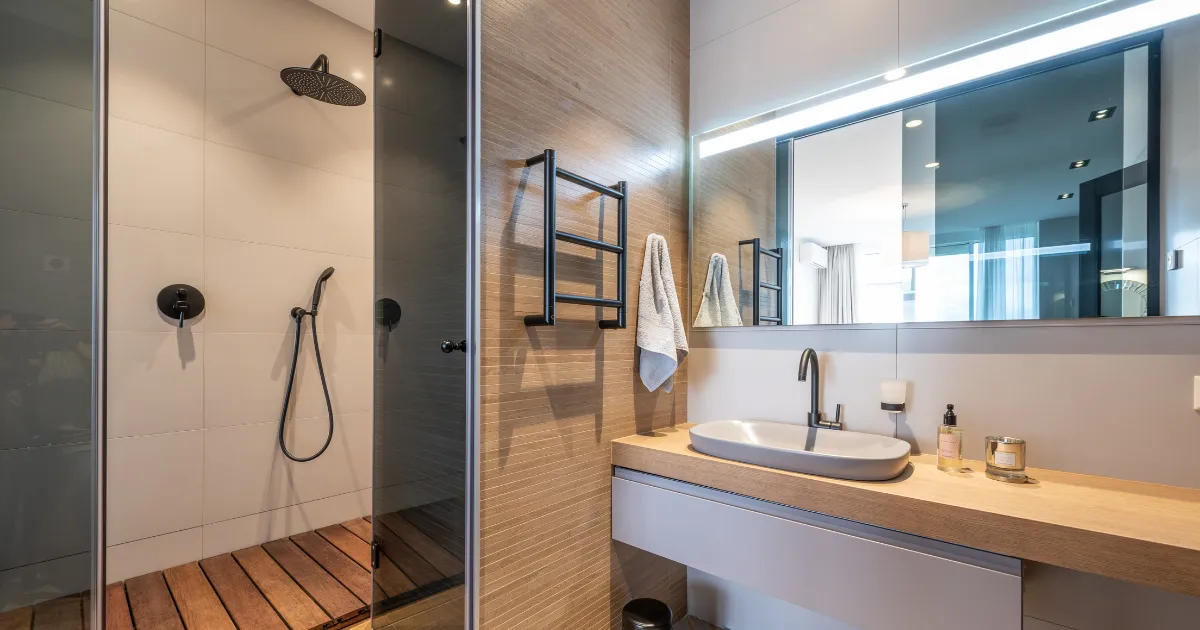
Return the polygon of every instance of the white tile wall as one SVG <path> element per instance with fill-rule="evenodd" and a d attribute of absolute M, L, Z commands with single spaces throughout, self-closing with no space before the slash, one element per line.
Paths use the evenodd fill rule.
<path fill-rule="evenodd" d="M 295 163 L 210 143 L 205 154 L 204 177 L 205 181 L 204 196 L 206 234 L 212 237 L 362 257 L 373 250 L 373 214 L 346 210 L 369 207 L 373 204 L 372 186 L 370 182 L 299 165 Z"/>
<path fill-rule="evenodd" d="M 205 525 L 203 529 L 203 556 L 208 557 L 229 552 L 259 543 L 288 536 L 347 521 L 371 513 L 371 490 L 361 490 L 284 508 Z"/>
<path fill-rule="evenodd" d="M 112 582 L 364 515 L 370 511 L 372 376 L 371 372 L 373 216 L 372 107 L 338 108 L 292 94 L 277 76 L 282 66 L 308 66 L 320 51 L 330 56 L 333 69 L 371 90 L 371 33 L 303 0 L 113 0 L 111 58 L 110 411 L 109 578 Z M 308 306 L 316 276 L 329 265 L 336 268 L 321 305 L 321 346 L 338 422 L 334 440 L 324 456 L 308 464 L 287 463 L 275 446 L 279 409 L 291 354 L 292 306 Z M 288 439 L 302 455 L 322 444 L 327 420 L 307 325 Z M 206 313 L 180 331 L 158 314 L 153 300 L 163 285 L 189 283 L 205 292 Z M 19 199 L 36 210 L 67 205 L 60 199 Z M 0 176 L 26 167 L 0 154 Z M 0 204 L 21 187 L 0 186 Z"/>
<path fill-rule="evenodd" d="M 106 559 L 106 574 L 108 583 L 122 581 L 168 567 L 178 566 L 202 559 L 202 528 L 196 527 L 184 530 L 151 537 L 108 547 Z"/>
<path fill-rule="evenodd" d="M 199 403 L 203 396 L 204 336 L 187 328 L 162 332 L 112 331 L 108 338 L 108 380 L 109 436 L 115 438 L 201 429 L 204 425 L 203 408 Z"/>
<path fill-rule="evenodd" d="M 291 462 L 281 454 L 277 442 L 279 425 L 275 422 L 205 430 L 204 523 L 209 524 L 369 488 L 371 484 L 371 439 L 372 417 L 370 412 L 335 416 L 335 429 L 332 442 L 326 452 L 316 460 L 302 464 Z M 289 420 L 286 440 L 290 452 L 301 457 L 308 457 L 319 450 L 327 435 L 327 416 Z"/>
<path fill-rule="evenodd" d="M 109 438 L 108 452 L 107 541 L 111 545 L 201 526 L 201 469 L 204 441 L 202 431 L 181 431 L 177 432 L 125 438 Z"/>
<path fill-rule="evenodd" d="M 373 109 L 369 103 L 359 107 L 337 107 L 292 94 L 279 79 L 279 70 L 258 64 L 209 46 L 206 61 L 206 139 L 219 143 L 368 181 L 372 179 L 373 160 L 371 138 Z M 313 60 L 298 60 L 297 65 L 308 66 Z"/>
<path fill-rule="evenodd" d="M 308 67 L 320 53 L 329 58 L 331 72 L 352 81 L 370 95 L 372 85 L 373 51 L 371 31 L 332 15 L 329 11 L 312 3 L 293 0 L 206 0 L 208 23 L 207 44 L 274 70 L 297 66 Z M 263 37 L 263 32 L 270 32 L 272 37 Z"/>
<path fill-rule="evenodd" d="M 109 267 L 109 330 L 133 330 L 149 332 L 167 332 L 171 330 L 169 321 L 158 311 L 155 300 L 161 288 L 174 284 L 188 284 L 206 293 L 203 264 L 204 258 L 204 240 L 200 236 L 116 225 L 111 225 L 109 237 L 110 250 Z M 188 331 L 201 333 L 208 315 L 206 307 L 206 313 L 189 323 Z"/>
<path fill-rule="evenodd" d="M 205 37 L 205 0 L 111 0 L 110 6 L 115 10 L 202 42 Z"/>
<path fill-rule="evenodd" d="M 109 181 L 109 221 L 115 224 L 199 235 L 204 233 L 204 142 L 198 138 L 116 118 L 110 118 L 109 137 L 110 176 Z"/>
<path fill-rule="evenodd" d="M 280 413 L 281 395 L 286 385 L 294 341 L 294 334 L 239 334 L 209 333 L 206 339 L 204 425 L 208 429 L 276 421 Z M 369 335 L 327 335 L 320 338 L 323 361 L 335 414 L 370 412 L 371 404 L 373 336 Z M 325 401 L 315 361 L 307 359 L 298 364 L 291 408 L 298 419 L 326 415 Z M 301 347 L 308 358 L 312 356 L 312 340 L 307 321 Z"/>
<path fill-rule="evenodd" d="M 197 137 L 203 137 L 204 130 L 205 60 L 203 43 L 116 11 L 112 11 L 110 26 L 110 112 L 115 117 Z"/>
<path fill-rule="evenodd" d="M 214 332 L 239 332 L 272 333 L 290 332 L 290 309 L 295 306 L 310 307 L 314 282 L 326 267 L 337 269 L 328 282 L 320 305 L 319 332 L 323 334 L 369 334 L 373 333 L 372 266 L 370 258 L 352 257 L 212 238 L 205 239 L 205 273 L 208 310 L 205 329 Z M 359 211 L 369 212 L 370 206 Z"/>

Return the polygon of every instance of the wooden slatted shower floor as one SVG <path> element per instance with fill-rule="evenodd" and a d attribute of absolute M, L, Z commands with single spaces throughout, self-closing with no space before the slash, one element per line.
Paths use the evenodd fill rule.
<path fill-rule="evenodd" d="M 366 517 L 127 580 L 107 586 L 108 630 L 307 630 L 349 627 L 368 617 L 373 594 L 370 561 L 371 520 Z M 406 618 L 403 609 L 412 607 L 415 614 L 431 607 L 429 600 L 446 604 L 446 597 L 462 596 L 463 560 L 444 545 L 453 540 L 452 528 L 441 523 L 436 511 L 427 506 L 380 516 L 376 535 L 382 542 L 381 566 L 375 573 L 375 594 L 384 600 L 385 608 L 398 608 L 387 616 L 397 619 Z M 87 594 L 61 598 L 0 614 L 0 630 L 86 630 Z"/>

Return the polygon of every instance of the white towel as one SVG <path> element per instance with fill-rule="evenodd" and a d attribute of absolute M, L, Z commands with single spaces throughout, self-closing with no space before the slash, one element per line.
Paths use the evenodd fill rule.
<path fill-rule="evenodd" d="M 734 295 L 730 279 L 727 259 L 723 254 L 715 253 L 710 258 L 706 280 L 698 314 L 694 322 L 695 327 L 743 326 L 740 314 L 740 307 Z"/>
<path fill-rule="evenodd" d="M 675 287 L 675 283 L 665 238 L 657 234 L 650 234 L 647 239 L 639 294 L 638 321 L 636 334 L 637 345 L 640 349 L 640 375 L 643 383 L 651 392 L 661 387 L 669 393 L 673 385 L 673 376 L 679 364 L 688 353 L 688 345 Z"/>

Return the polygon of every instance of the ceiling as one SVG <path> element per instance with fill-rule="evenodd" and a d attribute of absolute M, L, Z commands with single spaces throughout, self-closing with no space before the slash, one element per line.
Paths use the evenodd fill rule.
<path fill-rule="evenodd" d="M 1144 88 L 1130 87 L 1131 98 L 1126 99 L 1126 55 L 1141 55 L 1129 63 L 1145 73 L 1145 48 L 1127 53 L 1112 55 L 936 102 L 936 124 L 905 131 L 906 140 L 918 134 L 936 134 L 936 229 L 939 234 L 1078 215 L 1078 184 L 1122 168 L 1126 152 L 1142 153 L 1146 133 L 1131 128 L 1127 145 L 1125 134 L 1126 115 L 1144 100 Z M 1088 123 L 1090 111 L 1118 105 L 1115 118 Z M 1068 169 L 1073 160 L 1091 160 L 1087 168 Z M 1059 201 L 1059 193 L 1077 193 L 1074 199 Z M 911 185 L 906 177 L 906 193 Z"/>
<path fill-rule="evenodd" d="M 310 0 L 314 3 L 368 30 L 374 30 L 378 16 L 378 25 L 386 34 L 445 59 L 462 67 L 466 67 L 467 59 L 466 33 L 467 1 L 456 5 L 444 0 L 347 0 Z"/>

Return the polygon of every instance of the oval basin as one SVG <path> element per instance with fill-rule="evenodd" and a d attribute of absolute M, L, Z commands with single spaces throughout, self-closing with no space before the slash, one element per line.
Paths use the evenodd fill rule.
<path fill-rule="evenodd" d="M 725 420 L 701 424 L 690 428 L 690 443 L 699 452 L 716 457 L 788 471 L 852 480 L 872 481 L 893 479 L 903 472 L 909 460 L 911 448 L 909 443 L 887 436 L 810 427 L 798 424 L 760 421 Z"/>

